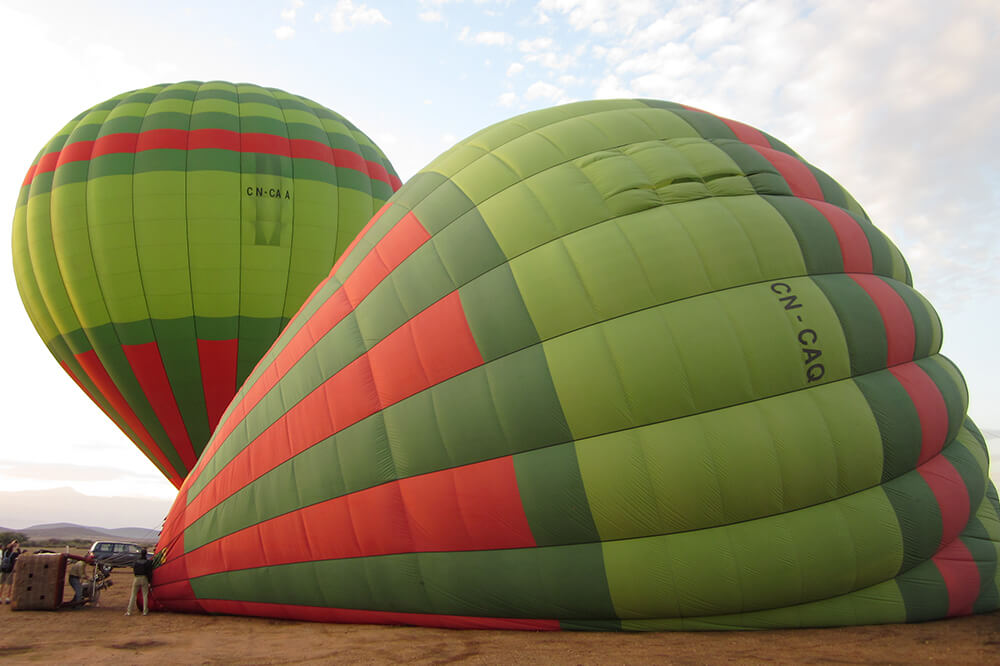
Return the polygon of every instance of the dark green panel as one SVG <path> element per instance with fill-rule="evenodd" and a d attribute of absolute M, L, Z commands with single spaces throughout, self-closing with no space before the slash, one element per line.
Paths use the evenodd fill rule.
<path fill-rule="evenodd" d="M 884 281 L 901 297 L 910 312 L 914 325 L 915 340 L 914 349 L 914 359 L 926 358 L 936 351 L 933 347 L 934 341 L 934 331 L 941 328 L 937 319 L 937 315 L 926 301 L 919 296 L 914 290 L 894 280 Z"/>
<path fill-rule="evenodd" d="M 286 136 L 286 131 L 283 121 L 273 118 L 257 116 L 240 115 L 240 131 L 243 133 L 256 133 L 273 135 L 278 136 Z M 241 94 L 241 102 L 246 102 L 243 98 Z"/>
<path fill-rule="evenodd" d="M 807 166 L 820 186 L 823 193 L 824 200 L 847 211 L 849 208 L 848 200 L 842 187 L 836 181 L 823 171 L 817 168 L 807 164 Z"/>
<path fill-rule="evenodd" d="M 527 518 L 536 542 L 540 546 L 595 542 L 600 541 L 581 476 L 575 448 L 572 442 L 518 454 L 513 457 L 519 490 Z"/>
<path fill-rule="evenodd" d="M 968 493 L 970 509 L 974 512 L 983 499 L 988 479 L 988 469 L 984 469 L 975 454 L 978 452 L 982 459 L 988 460 L 988 452 L 986 442 L 974 434 L 970 436 L 964 436 L 962 440 L 946 447 L 941 454 L 948 460 L 959 474 Z"/>
<path fill-rule="evenodd" d="M 691 126 L 704 138 L 708 140 L 720 139 L 729 140 L 737 140 L 736 135 L 723 120 L 714 115 L 693 110 L 683 109 L 672 109 L 673 113 L 680 117 Z"/>
<path fill-rule="evenodd" d="M 917 567 L 901 575 L 896 581 L 906 608 L 906 622 L 919 622 L 942 618 L 947 615 L 949 601 L 945 582 L 936 566 L 930 561 L 924 561 Z"/>
<path fill-rule="evenodd" d="M 771 194 L 786 196 L 794 196 L 788 184 L 771 163 L 750 145 L 737 141 L 718 140 L 714 143 L 729 155 L 747 177 L 755 192 L 762 195 Z"/>
<path fill-rule="evenodd" d="M 109 119 L 100 126 L 100 136 L 122 133 L 138 133 L 143 123 L 143 117 L 139 115 L 122 115 Z"/>
<path fill-rule="evenodd" d="M 539 618 L 569 617 L 602 619 L 615 616 L 607 589 L 600 544 L 574 546 L 483 551 L 404 554 L 311 562 L 215 574 L 191 580 L 196 598 L 221 599 L 402 612 L 494 617 Z M 317 585 L 315 581 L 337 581 L 337 585 Z"/>
<path fill-rule="evenodd" d="M 439 184 L 427 193 L 426 197 L 414 202 L 412 209 L 427 230 L 434 235 L 450 224 L 466 215 L 476 204 L 450 179 Z M 419 193 L 423 193 L 423 188 L 419 188 Z M 416 198 L 415 194 L 408 198 Z"/>
<path fill-rule="evenodd" d="M 239 317 L 195 317 L 195 325 L 198 338 L 202 340 L 229 340 L 236 339 L 238 335 L 239 323 Z M 273 325 L 280 327 L 282 323 L 282 318 L 275 318 L 271 321 Z"/>
<path fill-rule="evenodd" d="M 239 342 L 237 366 L 237 386 L 241 385 L 253 369 L 257 362 L 272 344 L 282 329 L 287 320 L 280 318 L 260 318 L 240 316 L 238 328 Z"/>
<path fill-rule="evenodd" d="M 219 149 L 204 148 L 188 151 L 187 157 L 187 171 L 226 171 L 240 173 L 240 154 L 234 151 Z"/>
<path fill-rule="evenodd" d="M 851 211 L 845 211 L 856 220 L 860 229 L 864 232 L 871 250 L 872 258 L 873 273 L 880 275 L 889 276 L 893 274 L 893 260 L 889 244 L 885 236 L 869 221 L 859 214 Z"/>
<path fill-rule="evenodd" d="M 801 249 L 808 273 L 812 275 L 844 272 L 843 258 L 835 231 L 823 215 L 813 206 L 807 202 L 796 197 L 773 196 L 762 197 L 782 215 L 795 235 Z"/>
<path fill-rule="evenodd" d="M 194 322 L 193 317 L 174 320 L 153 320 L 153 327 L 157 344 L 173 394 L 196 455 L 200 453 L 211 435 L 206 408 Z"/>
<path fill-rule="evenodd" d="M 435 172 L 421 171 L 415 175 L 406 183 L 406 187 L 399 190 L 394 199 L 394 203 L 407 210 L 412 210 L 415 206 L 433 193 L 439 187 L 449 184 L 452 188 L 457 189 L 452 182 L 443 175 Z M 448 219 L 455 219 L 453 215 Z M 459 214 L 464 211 L 455 211 Z"/>
<path fill-rule="evenodd" d="M 192 114 L 172 111 L 170 112 L 160 112 L 150 113 L 144 116 L 142 120 L 142 131 L 158 130 L 167 129 L 188 131 Z M 157 96 L 156 101 L 160 101 L 162 94 Z"/>
<path fill-rule="evenodd" d="M 476 208 L 472 208 L 460 218 L 437 233 L 431 241 L 436 249 L 440 259 L 455 285 L 464 285 L 493 267 L 503 264 L 507 260 L 491 232 Z"/>
<path fill-rule="evenodd" d="M 56 170 L 52 172 L 53 176 L 51 187 L 54 188 L 69 184 L 87 181 L 89 168 L 89 160 L 82 160 L 62 164 Z M 41 190 L 42 183 L 38 183 L 38 193 L 43 193 L 47 190 Z M 35 191 L 31 193 L 34 195 Z"/>
<path fill-rule="evenodd" d="M 89 179 L 94 179 L 109 176 L 133 175 L 135 168 L 135 153 L 111 153 L 93 158 L 89 163 Z"/>
<path fill-rule="evenodd" d="M 908 471 L 915 469 L 920 454 L 922 432 L 917 411 L 907 392 L 897 379 L 887 370 L 855 377 L 854 381 L 861 390 L 868 402 L 879 429 L 883 445 L 883 460 L 882 483 L 900 477 Z"/>
<path fill-rule="evenodd" d="M 826 275 L 814 277 L 814 282 L 820 287 L 835 310 L 843 328 L 849 351 L 852 377 L 887 367 L 888 346 L 885 329 L 879 310 L 863 288 L 847 275 Z"/>
<path fill-rule="evenodd" d="M 182 172 L 186 171 L 188 151 L 179 149 L 152 149 L 135 153 L 134 174 L 163 171 L 171 171 Z"/>
<path fill-rule="evenodd" d="M 462 287 L 459 293 L 469 326 L 484 360 L 488 361 L 538 343 L 540 338 L 527 310 L 509 265 L 505 263 Z"/>
<path fill-rule="evenodd" d="M 240 132 L 240 117 L 234 114 L 212 111 L 214 112 L 197 112 L 190 115 L 190 130 L 209 129 L 221 129 L 236 132 Z M 197 99 L 200 100 L 216 97 L 210 93 L 214 91 L 206 91 L 202 89 L 198 91 Z"/>
<path fill-rule="evenodd" d="M 977 538 L 962 537 L 961 541 L 969 551 L 978 569 L 980 580 L 980 590 L 973 607 L 973 612 L 982 613 L 994 611 L 1000 606 L 1000 593 L 996 581 L 998 563 L 997 558 L 997 545 L 990 541 Z"/>
<path fill-rule="evenodd" d="M 890 501 L 896 514 L 902 536 L 904 553 L 900 572 L 906 572 L 933 556 L 940 544 L 942 533 L 942 518 L 939 505 L 931 489 L 919 474 L 914 471 L 898 478 L 888 481 L 882 485 L 883 490 Z"/>

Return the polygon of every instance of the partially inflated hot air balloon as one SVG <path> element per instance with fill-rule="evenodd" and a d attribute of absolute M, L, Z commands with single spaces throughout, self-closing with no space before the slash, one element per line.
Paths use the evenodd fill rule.
<path fill-rule="evenodd" d="M 288 321 L 362 227 L 400 185 L 385 155 L 349 121 L 312 101 L 274 89 L 245 84 L 183 82 L 124 93 L 78 115 L 42 149 L 24 180 L 15 214 L 13 240 L 15 274 L 23 302 L 36 329 L 64 369 L 176 486 L 194 465 L 222 413 L 239 386 Z"/>
<path fill-rule="evenodd" d="M 526 114 L 484 130 L 446 152 L 398 191 L 286 328 L 234 400 L 167 517 L 154 593 L 167 609 L 332 621 L 529 629 L 718 629 L 815 626 L 916 621 L 997 609 L 1000 517 L 983 438 L 966 415 L 967 389 L 956 367 L 939 353 L 942 331 L 934 309 L 914 290 L 902 255 L 840 186 L 775 139 L 745 125 L 670 102 L 623 100 L 579 103 Z"/>

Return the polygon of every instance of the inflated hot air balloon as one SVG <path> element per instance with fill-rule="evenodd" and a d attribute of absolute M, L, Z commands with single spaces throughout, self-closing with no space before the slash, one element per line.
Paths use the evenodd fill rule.
<path fill-rule="evenodd" d="M 983 438 L 966 416 L 967 390 L 956 366 L 938 354 L 943 331 L 932 307 L 914 290 L 902 255 L 839 185 L 772 137 L 742 124 L 666 101 L 621 100 L 579 103 L 526 114 L 483 130 L 439 157 L 398 191 L 286 328 L 234 400 L 167 517 L 154 593 L 167 609 L 332 621 L 530 629 L 717 629 L 814 626 L 916 621 L 997 609 L 1000 520 Z"/>
<path fill-rule="evenodd" d="M 18 288 L 33 324 L 61 366 L 177 487 L 196 462 L 221 414 L 255 364 L 361 228 L 399 186 L 399 180 L 384 154 L 348 120 L 312 101 L 277 90 L 248 84 L 183 82 L 124 93 L 78 115 L 41 150 L 23 182 L 14 219 L 13 256 Z"/>

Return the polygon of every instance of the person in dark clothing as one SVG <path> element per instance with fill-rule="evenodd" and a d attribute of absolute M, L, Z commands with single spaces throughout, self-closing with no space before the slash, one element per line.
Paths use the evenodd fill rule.
<path fill-rule="evenodd" d="M 17 559 L 21 552 L 18 542 L 13 539 L 3 550 L 0 556 L 0 594 L 3 598 L 3 603 L 10 604 L 13 586 L 14 567 Z M 3 594 L 5 590 L 7 594 Z"/>
<path fill-rule="evenodd" d="M 138 591 L 141 589 L 143 597 L 143 615 L 147 615 L 149 608 L 149 593 L 153 570 L 153 561 L 147 558 L 147 549 L 143 548 L 139 557 L 133 565 L 133 572 L 134 576 L 129 603 L 125 615 L 131 615 L 136 608 L 136 600 Z"/>

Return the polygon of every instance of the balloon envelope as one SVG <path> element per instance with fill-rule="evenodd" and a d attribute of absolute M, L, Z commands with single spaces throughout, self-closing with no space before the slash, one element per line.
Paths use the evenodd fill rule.
<path fill-rule="evenodd" d="M 742 124 L 668 102 L 622 100 L 580 103 L 525 114 L 482 131 L 453 147 L 401 188 L 290 323 L 238 394 L 171 510 L 161 536 L 155 595 L 169 609 L 336 621 L 533 629 L 730 629 L 914 621 L 996 609 L 1000 521 L 983 438 L 966 416 L 967 389 L 956 367 L 939 354 L 941 325 L 929 303 L 914 290 L 903 257 L 844 189 L 777 140 Z"/>
<path fill-rule="evenodd" d="M 362 227 L 400 184 L 390 163 L 370 139 L 343 117 L 309 100 L 274 89 L 247 84 L 183 82 L 124 93 L 78 115 L 41 150 L 23 182 L 14 220 L 13 243 L 15 274 L 23 302 L 36 329 L 64 369 L 176 486 L 193 466 L 233 394 L 284 326 Z"/>

